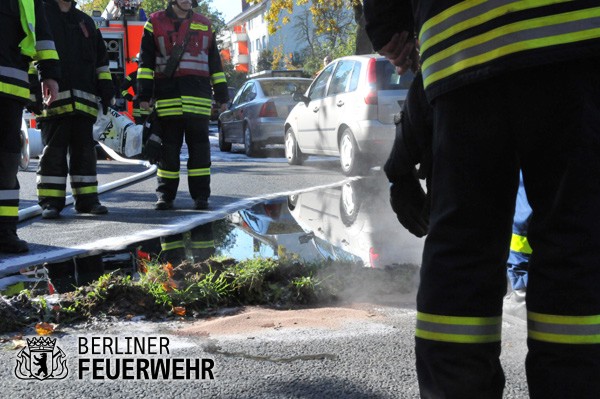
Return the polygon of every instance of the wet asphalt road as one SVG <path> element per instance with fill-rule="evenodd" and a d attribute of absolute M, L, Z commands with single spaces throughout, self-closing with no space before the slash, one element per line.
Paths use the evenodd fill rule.
<path fill-rule="evenodd" d="M 414 292 L 401 297 L 383 298 L 364 292 L 359 308 L 368 314 L 365 318 L 349 317 L 337 326 L 328 326 L 326 310 L 322 326 L 297 324 L 283 327 L 276 323 L 267 323 L 252 331 L 236 330 L 206 333 L 201 323 L 227 319 L 233 316 L 197 321 L 192 320 L 163 322 L 107 320 L 58 329 L 56 345 L 66 354 L 68 376 L 61 380 L 21 380 L 14 375 L 19 349 L 15 349 L 10 335 L 5 335 L 6 341 L 0 344 L 0 365 L 1 397 L 12 398 L 137 398 L 141 397 L 176 398 L 418 398 L 413 349 L 414 335 Z M 280 149 L 277 157 L 249 160 L 242 153 L 223 154 L 213 147 L 213 192 L 210 212 L 191 211 L 192 202 L 187 193 L 187 183 L 182 179 L 175 210 L 162 213 L 153 211 L 155 177 L 101 195 L 101 201 L 111 209 L 108 215 L 97 217 L 77 215 L 68 207 L 59 221 L 44 221 L 39 216 L 19 224 L 19 235 L 31 243 L 32 256 L 77 247 L 112 247 L 125 242 L 129 236 L 145 230 L 157 235 L 182 223 L 193 223 L 248 205 L 248 198 L 261 198 L 345 181 L 336 159 L 314 159 L 301 167 L 291 167 L 282 160 Z M 87 356 L 78 354 L 78 337 L 145 337 L 168 337 L 171 343 L 169 357 L 214 360 L 214 380 L 114 380 L 92 380 L 89 373 L 79 378 L 78 362 Z M 506 315 L 503 326 L 503 363 L 507 379 L 505 398 L 527 398 L 524 368 L 526 327 L 522 320 Z M 117 164 L 113 161 L 99 161 L 99 180 L 101 184 L 142 171 L 144 167 Z M 20 173 L 22 189 L 22 209 L 35 204 L 35 161 L 28 170 Z M 0 259 L 0 269 L 17 263 L 16 258 Z M 94 357 L 114 359 L 128 357 L 105 353 Z M 36 336 L 35 331 L 27 330 L 23 339 Z M 139 355 L 148 359 L 162 356 Z"/>

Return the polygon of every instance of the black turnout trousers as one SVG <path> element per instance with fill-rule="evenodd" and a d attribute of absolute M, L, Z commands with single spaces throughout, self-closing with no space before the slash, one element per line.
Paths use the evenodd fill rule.
<path fill-rule="evenodd" d="M 435 127 L 430 230 L 425 243 L 417 305 L 416 357 L 420 389 L 423 398 L 501 398 L 505 380 L 499 360 L 502 303 L 506 288 L 506 267 L 520 166 L 523 171 L 525 187 L 533 212 L 528 238 L 533 249 L 527 296 L 528 320 L 528 353 L 525 365 L 531 398 L 600 398 L 600 188 L 600 58 L 522 70 L 461 88 L 434 100 Z"/>

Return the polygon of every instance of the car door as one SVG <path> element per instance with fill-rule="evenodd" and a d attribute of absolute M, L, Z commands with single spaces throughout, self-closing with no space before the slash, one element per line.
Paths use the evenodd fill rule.
<path fill-rule="evenodd" d="M 325 98 L 323 98 L 321 108 L 319 115 L 319 121 L 321 140 L 326 151 L 337 152 L 338 148 L 337 134 L 339 123 L 343 118 L 344 113 L 348 112 L 349 105 L 347 99 L 347 94 L 349 90 L 350 82 L 355 62 L 351 60 L 341 60 L 337 64 L 330 81 Z"/>
<path fill-rule="evenodd" d="M 323 144 L 321 141 L 321 137 L 319 121 L 319 114 L 324 97 L 326 93 L 328 83 L 336 63 L 331 63 L 323 70 L 315 80 L 309 89 L 308 96 L 310 100 L 308 104 L 300 103 L 299 105 L 301 112 L 298 113 L 297 123 L 298 131 L 296 136 L 300 149 L 309 153 L 322 153 L 323 149 Z"/>
<path fill-rule="evenodd" d="M 239 142 L 243 142 L 243 123 L 245 116 L 245 105 L 256 96 L 256 92 L 255 83 L 251 81 L 246 83 L 240 90 L 238 95 L 234 99 L 226 117 L 222 119 L 223 128 L 226 134 L 228 141 Z"/>

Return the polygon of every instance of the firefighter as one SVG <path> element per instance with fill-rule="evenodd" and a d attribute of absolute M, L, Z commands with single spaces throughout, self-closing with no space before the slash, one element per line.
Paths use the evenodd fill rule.
<path fill-rule="evenodd" d="M 43 210 L 42 217 L 46 219 L 57 219 L 65 204 L 67 174 L 70 174 L 70 182 L 75 202 L 74 207 L 76 212 L 99 215 L 108 213 L 107 208 L 99 203 L 97 190 L 96 159 L 95 144 L 92 133 L 98 112 L 97 96 L 100 96 L 104 114 L 114 97 L 114 89 L 108 65 L 107 53 L 103 39 L 92 18 L 75 7 L 75 3 L 69 0 L 45 0 L 46 15 L 55 39 L 63 73 L 60 82 L 59 99 L 45 109 L 39 117 L 42 137 L 45 146 L 40 161 L 37 173 L 38 201 Z"/>
<path fill-rule="evenodd" d="M 188 147 L 189 157 L 187 164 L 188 183 L 195 210 L 208 209 L 210 192 L 210 149 L 208 130 L 212 101 L 212 91 L 223 112 L 226 108 L 228 90 L 211 22 L 205 17 L 192 11 L 197 4 L 196 0 L 170 0 L 166 10 L 153 13 L 145 25 L 141 43 L 140 62 L 138 70 L 138 95 L 142 109 L 149 109 L 152 98 L 162 129 L 162 145 L 157 176 L 158 180 L 156 210 L 172 210 L 180 179 L 180 153 L 184 136 Z"/>
<path fill-rule="evenodd" d="M 149 114 L 149 110 L 140 108 L 139 100 L 136 94 L 137 86 L 137 68 L 136 70 L 127 75 L 123 81 L 120 88 L 122 97 L 127 101 L 133 101 L 133 114 L 134 120 L 137 125 L 143 125 L 145 121 Z M 131 61 L 138 63 L 139 61 L 139 52 Z M 134 91 L 133 96 L 129 91 L 129 87 Z M 147 137 L 144 137 L 142 142 L 146 141 Z"/>
<path fill-rule="evenodd" d="M 57 51 L 45 18 L 41 0 L 30 1 L 12 0 L 2 0 L 0 6 L 0 81 L 0 252 L 11 253 L 20 253 L 29 250 L 26 242 L 18 238 L 16 231 L 18 219 L 19 187 L 17 176 L 21 150 L 20 133 L 23 109 L 30 96 L 28 72 L 30 60 L 36 60 L 45 104 L 50 104 L 58 97 L 58 81 L 60 74 Z"/>
<path fill-rule="evenodd" d="M 366 28 L 376 51 L 390 59 L 401 74 L 420 64 L 427 98 L 432 105 L 434 125 L 430 215 L 417 298 L 416 362 L 421 398 L 502 398 L 505 380 L 499 357 L 501 351 L 502 299 L 506 291 L 506 265 L 520 168 L 533 216 L 527 234 L 533 252 L 529 264 L 527 295 L 528 349 L 525 368 L 531 398 L 600 398 L 600 292 L 597 287 L 600 276 L 600 156 L 600 31 L 598 27 L 599 1 L 529 2 L 430 0 L 400 1 L 364 0 Z"/>
<path fill-rule="evenodd" d="M 187 259 L 193 262 L 198 263 L 205 261 L 214 255 L 216 250 L 215 246 L 213 228 L 214 222 L 198 225 L 188 232 L 176 234 L 160 237 L 161 249 L 160 259 L 164 262 L 171 262 L 174 266 L 178 265 Z"/>

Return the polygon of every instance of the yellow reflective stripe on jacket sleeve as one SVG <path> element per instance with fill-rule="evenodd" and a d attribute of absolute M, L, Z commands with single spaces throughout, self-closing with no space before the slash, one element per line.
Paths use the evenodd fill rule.
<path fill-rule="evenodd" d="M 226 83 L 226 78 L 224 73 L 223 72 L 219 72 L 212 75 L 211 76 L 212 84 L 225 83 Z"/>
<path fill-rule="evenodd" d="M 435 82 L 468 68 L 482 64 L 507 55 L 523 51 L 592 39 L 600 37 L 600 7 L 587 9 L 520 21 L 491 30 L 483 34 L 467 39 L 445 49 L 426 58 L 422 65 L 425 88 Z"/>
<path fill-rule="evenodd" d="M 197 249 L 214 248 L 215 244 L 214 245 L 214 240 L 211 240 L 207 241 L 193 241 L 191 242 L 191 246 L 193 249 Z"/>
<path fill-rule="evenodd" d="M 600 315 L 584 316 L 572 316 L 550 315 L 532 312 L 528 312 L 528 337 L 534 340 L 553 343 L 568 344 L 600 344 Z"/>
<path fill-rule="evenodd" d="M 7 217 L 18 217 L 18 206 L 0 206 L 0 216 Z"/>
<path fill-rule="evenodd" d="M 157 171 L 157 176 L 160 177 L 168 179 L 179 179 L 179 171 L 170 171 L 159 169 Z"/>
<path fill-rule="evenodd" d="M 18 97 L 28 99 L 30 94 L 30 93 L 29 89 L 3 82 L 0 82 L 0 92 L 6 93 Z"/>
<path fill-rule="evenodd" d="M 501 317 L 462 317 L 438 315 L 429 314 L 418 312 L 417 317 L 416 337 L 433 341 L 448 342 L 471 344 L 497 342 L 501 340 Z"/>
<path fill-rule="evenodd" d="M 155 72 L 151 69 L 147 68 L 139 68 L 137 72 L 137 79 L 153 79 L 154 73 Z"/>
<path fill-rule="evenodd" d="M 41 50 L 36 52 L 36 54 L 33 58 L 38 61 L 53 60 L 59 60 L 59 58 L 58 54 L 56 50 Z"/>
<path fill-rule="evenodd" d="M 574 0 L 531 0 L 527 1 L 519 0 L 468 0 L 457 4 L 445 10 L 439 14 L 429 19 L 423 26 L 419 35 L 419 40 L 422 44 L 420 48 L 421 53 L 425 52 L 430 47 L 456 34 L 484 23 L 506 14 L 549 5 L 559 3 L 570 2 Z"/>
<path fill-rule="evenodd" d="M 144 26 L 144 30 L 149 32 L 152 33 L 153 33 L 153 26 L 149 19 L 145 24 Z"/>
<path fill-rule="evenodd" d="M 112 80 L 112 78 L 110 72 L 101 72 L 99 73 L 98 74 L 98 79 L 101 80 Z"/>
<path fill-rule="evenodd" d="M 532 254 L 532 249 L 529 244 L 528 241 L 527 237 L 518 235 L 513 233 L 512 235 L 510 248 L 512 251 L 521 253 L 526 254 Z"/>

